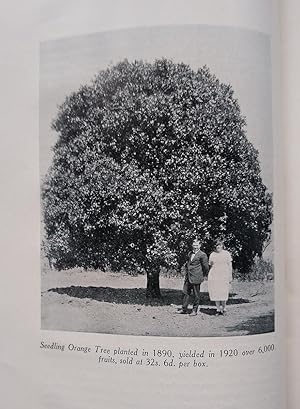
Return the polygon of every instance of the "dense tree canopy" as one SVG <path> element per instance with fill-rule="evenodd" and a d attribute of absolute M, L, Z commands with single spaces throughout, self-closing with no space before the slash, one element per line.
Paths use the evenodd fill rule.
<path fill-rule="evenodd" d="M 59 109 L 52 128 L 58 132 L 58 139 L 54 147 L 53 161 L 43 186 L 43 197 L 47 255 L 53 260 L 55 267 L 61 269 L 77 266 L 148 272 L 148 292 L 158 296 L 158 274 L 161 267 L 180 268 L 193 237 L 198 236 L 203 242 L 203 249 L 210 253 L 214 238 L 223 236 L 234 257 L 235 266 L 246 272 L 256 255 L 261 255 L 263 244 L 270 234 L 272 198 L 262 181 L 257 151 L 246 137 L 246 125 L 231 86 L 222 83 L 205 67 L 195 71 L 185 64 L 177 64 L 161 58 L 153 63 L 124 61 L 100 72 L 91 83 L 68 96 Z"/>

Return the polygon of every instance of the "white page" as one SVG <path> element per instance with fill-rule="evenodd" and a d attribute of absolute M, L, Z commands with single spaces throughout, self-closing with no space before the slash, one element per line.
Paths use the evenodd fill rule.
<path fill-rule="evenodd" d="M 282 65 L 282 84 L 283 96 L 282 100 L 283 122 L 283 129 L 285 137 L 286 189 L 286 234 L 287 238 L 286 247 L 287 284 L 288 316 L 288 337 L 289 341 L 288 348 L 288 408 L 299 408 L 299 376 L 298 372 L 299 356 L 299 348 L 300 332 L 298 311 L 299 309 L 299 279 L 298 281 L 299 270 L 297 258 L 297 252 L 299 240 L 299 183 L 297 183 L 297 171 L 299 163 L 299 125 L 297 120 L 299 103 L 299 95 L 297 91 L 299 82 L 298 78 L 299 66 L 299 48 L 298 44 L 299 34 L 299 3 L 295 1 L 287 1 L 282 3 L 281 9 L 282 41 L 281 45 Z"/>
<path fill-rule="evenodd" d="M 74 2 L 55 3 L 51 1 L 42 3 L 40 33 L 37 32 L 37 10 L 33 2 L 25 20 L 21 9 L 4 27 L 12 47 L 6 47 L 8 65 L 4 67 L 4 85 L 7 97 L 3 102 L 6 122 L 2 165 L 11 177 L 6 183 L 8 200 L 4 202 L 8 215 L 4 220 L 3 250 L 4 258 L 4 293 L 2 297 L 4 333 L 10 335 L 2 340 L 1 375 L 5 379 L 4 401 L 8 407 L 66 408 L 71 406 L 80 408 L 104 406 L 109 408 L 138 407 L 178 407 L 182 405 L 192 408 L 199 406 L 221 408 L 284 408 L 284 384 L 282 380 L 284 353 L 281 349 L 282 308 L 280 302 L 283 278 L 278 272 L 282 269 L 281 222 L 280 177 L 282 164 L 278 160 L 280 140 L 273 123 L 273 137 L 275 148 L 275 174 L 274 181 L 275 203 L 276 268 L 275 331 L 268 334 L 237 337 L 141 337 L 94 333 L 90 330 L 81 332 L 57 331 L 66 328 L 45 328 L 54 322 L 51 318 L 40 331 L 40 288 L 44 283 L 40 281 L 39 252 L 39 203 L 38 110 L 44 108 L 43 101 L 38 108 L 38 94 L 43 84 L 43 67 L 41 63 L 41 81 L 39 90 L 38 77 L 39 41 L 42 40 L 41 51 L 45 50 L 42 44 L 51 44 L 51 40 L 75 36 L 124 28 L 191 24 L 218 27 L 222 26 L 251 29 L 268 35 L 274 30 L 270 2 L 236 1 L 221 2 L 190 2 L 189 6 L 180 1 L 155 3 L 141 2 Z M 115 367 L 99 362 L 99 354 L 95 352 L 95 344 L 112 349 L 144 349 L 152 353 L 154 348 L 171 350 L 175 357 L 176 365 L 172 370 L 163 364 L 161 368 L 120 366 Z M 178 368 L 178 353 L 184 350 L 215 352 L 216 358 L 210 360 L 199 358 L 199 362 L 205 361 L 208 367 Z M 238 350 L 238 358 L 219 359 L 219 350 Z M 92 353 L 69 352 L 69 344 L 91 347 Z M 41 340 L 45 344 L 65 345 L 65 351 L 40 348 Z M 259 347 L 275 344 L 275 352 L 258 354 Z M 12 84 L 7 79 L 13 77 L 16 82 L 20 76 L 14 74 L 21 68 L 21 81 Z M 275 74 L 273 97 L 278 97 Z M 256 350 L 254 355 L 245 357 L 245 351 Z M 15 288 L 14 297 L 9 293 L 8 288 Z M 275 122 L 277 106 L 275 102 L 273 116 Z M 220 65 L 218 75 L 225 75 Z M 39 165 L 43 174 L 43 159 Z M 72 323 L 62 319 L 63 325 Z M 40 131 L 43 125 L 40 115 Z M 251 102 L 246 109 L 251 111 Z M 244 107 L 248 101 L 244 96 Z M 269 166 L 264 171 L 268 175 Z M 55 275 L 52 282 L 55 288 Z M 18 151 L 13 148 L 17 143 Z M 15 108 L 18 114 L 16 121 Z"/>

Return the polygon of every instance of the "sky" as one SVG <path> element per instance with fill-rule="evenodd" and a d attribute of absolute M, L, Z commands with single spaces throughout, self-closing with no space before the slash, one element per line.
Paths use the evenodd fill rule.
<path fill-rule="evenodd" d="M 51 121 L 56 117 L 58 107 L 69 93 L 75 91 L 82 85 L 88 84 L 98 71 L 125 58 L 129 60 L 142 59 L 150 62 L 162 57 L 189 64 L 194 69 L 207 65 L 210 69 L 222 82 L 231 84 L 247 122 L 247 137 L 258 150 L 263 180 L 269 190 L 273 190 L 272 96 L 271 59 L 270 39 L 267 34 L 236 28 L 199 25 L 168 25 L 101 32 L 82 36 L 65 38 L 41 43 L 40 51 L 40 174 L 44 177 L 51 162 L 52 154 L 51 148 L 55 143 L 57 136 L 50 128 Z"/>

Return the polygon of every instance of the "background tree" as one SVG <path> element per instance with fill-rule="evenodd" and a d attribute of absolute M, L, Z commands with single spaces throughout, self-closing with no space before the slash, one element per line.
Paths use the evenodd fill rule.
<path fill-rule="evenodd" d="M 187 64 L 177 64 L 161 58 L 153 63 L 123 61 L 99 73 L 91 83 L 68 96 L 59 109 L 52 128 L 58 132 L 58 140 L 54 147 L 53 162 L 43 186 L 44 217 L 46 236 L 46 252 L 58 270 L 75 266 L 142 271 L 147 273 L 147 296 L 160 297 L 159 272 L 161 267 L 180 268 L 192 239 L 196 236 L 203 240 L 204 251 L 211 252 L 213 240 L 221 235 L 226 238 L 226 244 L 233 254 L 236 267 L 246 275 L 256 255 L 261 255 L 264 243 L 270 236 L 272 198 L 262 181 L 257 151 L 246 137 L 245 122 L 231 86 L 220 82 L 206 66 L 194 72 Z"/>

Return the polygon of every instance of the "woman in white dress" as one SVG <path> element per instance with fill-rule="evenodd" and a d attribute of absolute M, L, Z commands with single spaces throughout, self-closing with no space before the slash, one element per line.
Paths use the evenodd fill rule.
<path fill-rule="evenodd" d="M 217 309 L 217 315 L 223 315 L 226 307 L 226 301 L 228 300 L 230 283 L 232 280 L 232 259 L 231 255 L 228 251 L 224 249 L 224 245 L 222 241 L 218 241 L 215 247 L 215 251 L 210 254 L 209 260 L 210 270 L 208 276 L 208 290 L 211 301 L 215 301 Z"/>

